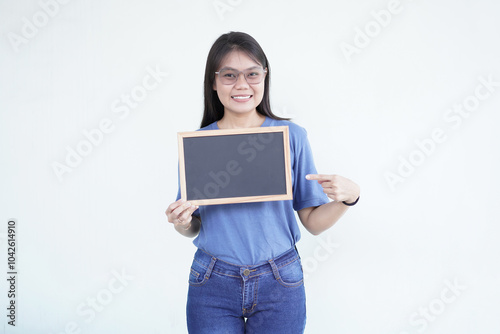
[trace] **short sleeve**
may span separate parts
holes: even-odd
[[[296,212],[304,208],[311,207],[315,207],[329,202],[329,200],[320,184],[315,180],[308,180],[304,177],[308,174],[316,174],[317,172],[314,162],[311,148],[307,136],[306,130],[299,126],[296,125],[288,127],[290,128],[293,157],[292,165],[293,173],[293,207]]]

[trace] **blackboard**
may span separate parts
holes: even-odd
[[[181,198],[195,205],[223,204],[266,201],[287,200],[292,199],[289,134],[286,126],[238,129],[230,129],[178,132],[180,185],[181,191]]]

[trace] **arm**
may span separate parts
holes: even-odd
[[[314,235],[318,235],[328,229],[336,223],[343,215],[349,207],[340,202],[330,202],[317,207],[311,207],[302,209],[298,211],[298,215],[303,225],[310,233]]]
[[[355,202],[359,196],[360,192],[360,188],[357,184],[350,180],[341,176],[335,175],[329,175],[314,174],[305,176],[309,180],[315,180],[321,184],[328,197],[334,200],[334,202],[327,203],[317,207],[311,207],[302,209],[297,212],[303,225],[308,231],[314,235],[318,235],[331,227],[342,217],[349,207],[341,202],[351,203]]]

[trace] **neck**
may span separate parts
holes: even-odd
[[[266,117],[262,115],[255,111],[249,114],[235,114],[225,111],[223,118],[219,120],[217,124],[220,129],[228,129],[243,128],[260,127],[263,123]]]

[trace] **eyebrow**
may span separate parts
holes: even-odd
[[[238,71],[240,70],[230,67],[224,67],[219,70],[219,71],[224,70],[233,70]],[[250,67],[246,69],[243,70],[245,70],[258,69],[263,67],[260,66],[252,66],[254,67]]]

